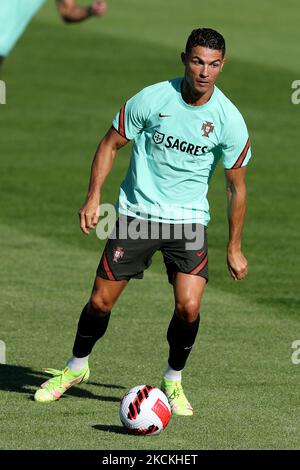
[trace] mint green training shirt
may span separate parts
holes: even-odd
[[[207,196],[209,180],[217,162],[221,158],[225,169],[238,168],[247,165],[251,155],[250,143],[247,128],[242,115],[227,97],[215,86],[210,100],[202,106],[191,106],[184,101],[181,94],[182,77],[147,87],[127,101],[113,120],[114,129],[128,140],[134,140],[131,159],[127,174],[120,188],[117,210],[121,214],[168,223],[200,223],[206,226],[210,219]]]

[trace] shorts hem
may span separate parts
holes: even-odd
[[[195,274],[189,273],[191,272],[186,272],[178,270],[175,270],[172,272],[172,278],[174,278],[174,274],[176,275],[178,273],[188,274],[192,276],[195,276],[204,278],[206,280],[206,284],[208,283],[209,279],[208,275],[200,274],[202,273]],[[169,278],[171,278],[171,276],[168,275],[168,282],[172,285],[173,285],[173,281]]]
[[[96,271],[96,276],[106,280],[110,280],[114,282],[125,280],[130,281],[131,279],[135,279],[142,280],[144,276],[143,275],[141,276],[119,276],[118,279],[108,279],[104,274],[97,272]]]

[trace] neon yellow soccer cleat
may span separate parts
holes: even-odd
[[[174,381],[163,378],[161,386],[161,390],[165,393],[168,399],[173,414],[181,416],[189,416],[193,415],[193,409],[191,405],[187,399],[185,395],[180,381]]]
[[[85,367],[78,371],[73,371],[67,367],[63,370],[49,369],[44,369],[44,371],[54,376],[54,377],[44,382],[36,392],[34,396],[34,399],[39,402],[51,402],[59,399],[65,391],[66,391],[73,385],[88,381],[90,373],[88,363]]]

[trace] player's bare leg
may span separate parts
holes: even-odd
[[[169,343],[170,349],[168,364],[162,383],[162,389],[166,394],[169,400],[173,414],[184,416],[188,416],[193,414],[193,410],[183,391],[181,384],[181,374],[196,338],[199,326],[200,318],[199,312],[202,297],[207,280],[202,277],[178,272],[174,277],[173,284],[175,304],[175,309],[174,314],[169,326],[167,337]]]
[[[51,402],[59,399],[64,392],[73,385],[88,381],[90,372],[89,371],[88,358],[95,344],[106,332],[110,316],[111,310],[126,285],[129,281],[111,281],[103,279],[97,276],[95,280],[91,296],[80,317],[76,336],[73,349],[73,355],[67,363],[66,367],[62,370],[46,369],[47,372],[55,377],[42,384],[35,394],[35,400],[44,403]]]
[[[196,320],[199,314],[200,307],[201,301],[204,291],[206,284],[206,279],[202,277],[194,275],[187,274],[179,272],[176,275],[173,282],[173,286],[175,302],[175,310],[178,317],[190,323]]]
[[[116,281],[112,281],[104,279],[98,276],[96,276],[91,296],[89,303],[88,312],[90,315],[101,316],[99,317],[107,315],[111,310],[120,295],[128,283],[127,280]]]

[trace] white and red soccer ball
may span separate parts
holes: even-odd
[[[128,431],[128,433],[138,435],[156,435],[161,433],[166,428],[171,416],[171,409],[166,396],[160,389],[147,385],[140,385],[134,387],[125,394],[120,403],[120,417],[121,421]]]

